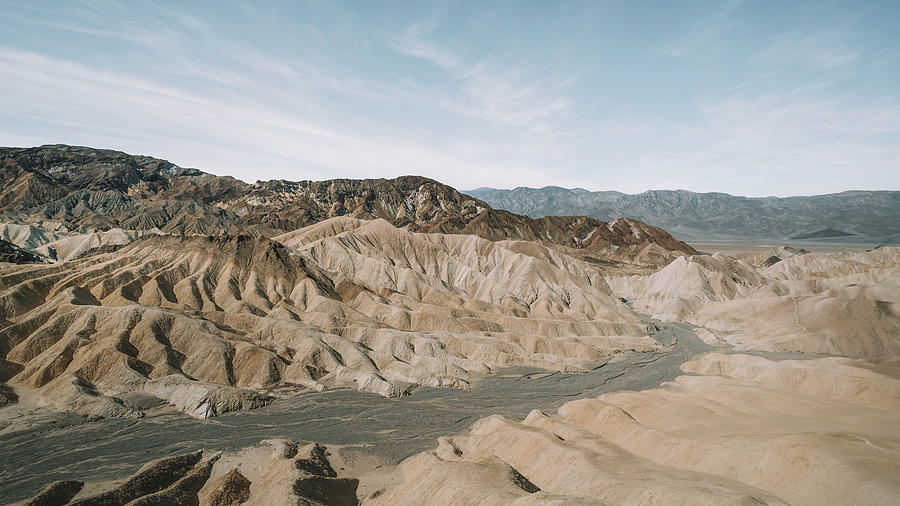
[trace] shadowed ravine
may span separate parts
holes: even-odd
[[[229,413],[203,422],[169,409],[151,410],[146,418],[137,420],[109,419],[87,422],[78,417],[64,416],[51,424],[0,436],[4,457],[0,463],[0,496],[4,503],[23,500],[51,481],[64,479],[107,480],[122,478],[150,459],[197,449],[238,449],[269,438],[288,438],[354,447],[341,452],[350,459],[355,451],[376,456],[392,464],[435,445],[438,437],[463,432],[477,419],[494,413],[520,420],[535,408],[550,413],[566,402],[618,390],[643,390],[653,388],[682,374],[679,367],[683,362],[712,348],[700,341],[686,324],[657,324],[662,330],[653,337],[668,347],[662,353],[629,353],[624,360],[603,364],[587,374],[564,374],[528,368],[504,369],[475,383],[470,390],[422,388],[403,398],[389,398],[345,389],[303,394],[254,410]]]

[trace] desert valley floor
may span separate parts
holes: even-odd
[[[421,388],[406,396],[392,399],[347,389],[301,394],[254,410],[228,413],[202,422],[161,405],[140,420],[110,418],[89,422],[80,417],[61,415],[49,417],[33,428],[0,436],[7,457],[0,466],[0,496],[24,499],[49,481],[74,476],[88,476],[100,480],[112,480],[128,474],[146,461],[148,454],[160,455],[212,448],[233,451],[254,445],[263,440],[299,438],[327,442],[332,450],[338,447],[343,460],[358,463],[362,470],[377,465],[393,465],[408,456],[431,448],[440,436],[462,432],[486,413],[522,420],[533,409],[554,410],[567,401],[622,389],[637,390],[652,388],[679,375],[679,364],[695,354],[712,348],[693,337],[686,325],[665,326],[658,337],[672,347],[657,353],[633,353],[626,359],[602,365],[586,373],[563,373],[530,368],[504,368],[478,381],[470,390]]]
[[[75,499],[100,494],[150,460],[200,450],[213,457],[200,497],[234,468],[250,478],[248,504],[273,498],[261,492],[283,486],[275,501],[291,501],[302,472],[272,471],[289,439],[325,444],[339,481],[348,476],[353,493],[324,492],[321,503],[339,503],[351,496],[372,504],[430,503],[435,496],[448,503],[535,504],[753,502],[807,504],[863,502],[890,504],[900,493],[900,365],[877,358],[898,353],[897,292],[899,251],[895,248],[800,254],[785,248],[744,254],[679,256],[660,269],[608,276],[609,304],[621,311],[618,332],[634,335],[612,339],[552,326],[563,346],[532,344],[512,358],[497,328],[477,352],[454,348],[451,360],[480,361],[487,369],[458,368],[452,380],[434,380],[433,364],[395,380],[383,365],[352,387],[338,377],[319,377],[322,388],[282,381],[247,383],[247,390],[272,397],[246,410],[239,404],[254,396],[242,392],[214,417],[198,416],[195,398],[176,388],[115,393],[121,401],[104,406],[109,394],[67,392],[53,383],[78,359],[39,361],[67,337],[28,353],[23,346],[53,324],[54,315],[76,313],[79,306],[129,308],[126,301],[108,303],[117,291],[93,282],[81,297],[70,288],[58,291],[67,309],[54,308],[7,352],[7,360],[31,355],[6,388],[19,399],[1,410],[0,494],[8,503],[28,499],[51,481],[87,481]],[[112,254],[91,255],[90,267],[112,263],[119,270],[102,269],[104,281],[116,277],[132,281],[115,257],[155,241],[150,237]],[[66,321],[73,334],[99,333],[104,317],[93,314]],[[52,266],[9,266],[2,271],[4,282],[32,269],[56,272]],[[384,345],[364,338],[369,367],[385,359],[375,355]],[[255,332],[273,316],[249,316]],[[545,326],[565,320],[564,313],[537,319]],[[271,348],[277,351],[278,334],[267,330]],[[372,376],[390,385],[369,390]],[[767,267],[763,264],[778,255],[788,257]],[[203,399],[216,383],[203,382]],[[505,316],[503,326],[524,318]],[[420,333],[407,322],[403,333]],[[367,371],[346,361],[341,367]],[[313,320],[304,314],[290,323]],[[92,322],[88,331],[78,318]],[[138,345],[137,359],[147,353]],[[409,234],[389,227],[390,234]],[[171,348],[185,350],[172,339]],[[413,355],[404,364],[421,361]]]

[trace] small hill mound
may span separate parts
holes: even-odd
[[[851,237],[857,235],[855,234],[831,228],[827,228],[819,230],[813,232],[796,235],[790,238],[795,240],[806,239],[821,239],[830,238]]]

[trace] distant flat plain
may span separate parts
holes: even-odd
[[[876,247],[880,243],[850,243],[830,241],[803,241],[754,239],[756,240],[720,240],[698,241],[686,241],[693,247],[701,252],[731,254],[745,252],[763,251],[782,246],[787,246],[800,249],[804,249],[810,252],[825,253],[830,253],[844,251],[865,251]]]

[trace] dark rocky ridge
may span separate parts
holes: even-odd
[[[42,257],[38,254],[30,250],[21,248],[4,240],[0,240],[0,262],[5,262],[19,264],[44,263],[46,259]]]
[[[476,234],[490,240],[515,240],[540,241],[570,248],[587,249],[655,242],[669,250],[694,253],[693,249],[661,229],[632,219],[621,219],[609,223],[584,216],[552,216],[535,219],[495,208],[436,181],[415,175],[388,179],[305,181],[294,182],[275,180],[249,184],[227,176],[217,176],[194,169],[180,168],[169,162],[145,156],[134,156],[116,151],[61,145],[53,145],[30,148],[0,148],[0,221],[36,224],[49,223],[68,231],[116,228],[143,230],[158,228],[165,232],[192,234],[250,234],[269,237],[336,216],[348,216],[366,219],[383,218],[394,225],[421,232]]]

